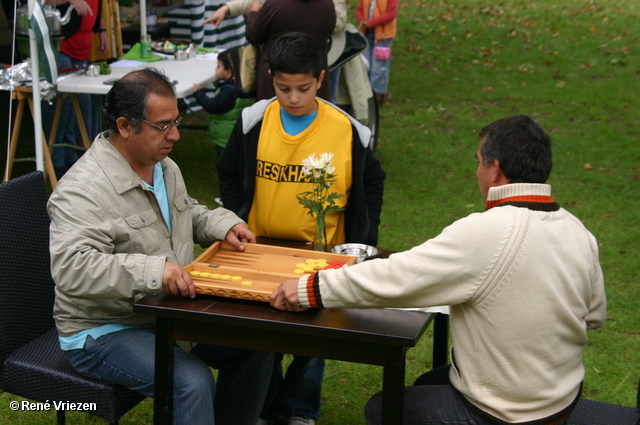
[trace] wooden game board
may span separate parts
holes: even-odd
[[[322,260],[343,262],[350,265],[356,263],[356,257],[333,253],[258,244],[245,244],[245,251],[239,251],[226,242],[218,241],[201,254],[194,262],[184,268],[190,274],[196,288],[196,293],[269,302],[269,296],[274,289],[286,280],[299,278],[304,273],[311,273],[324,267]],[[301,264],[307,264],[307,270],[301,271]],[[309,270],[310,266],[314,265],[313,260],[316,260],[315,268]]]

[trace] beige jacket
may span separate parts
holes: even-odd
[[[185,266],[193,260],[194,240],[209,243],[217,239],[224,239],[230,229],[243,221],[230,211],[220,208],[211,210],[189,197],[180,170],[174,162],[167,158],[161,162],[170,203],[172,230],[170,235],[156,198],[102,133],[98,135],[92,146],[63,178],[49,199],[51,271],[56,284],[54,314],[59,334],[65,337],[87,329],[110,323],[133,325],[153,325],[153,318],[133,313],[133,303],[145,294],[162,292],[162,280],[165,262],[170,261]]]

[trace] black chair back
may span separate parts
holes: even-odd
[[[640,380],[638,384],[637,401],[636,408],[618,405],[581,398],[572,413],[568,421],[568,425],[640,425]]]
[[[36,171],[0,184],[0,371],[0,377],[5,359],[17,349],[54,327],[53,313],[54,293],[54,284],[50,271],[49,236],[49,226],[50,222],[46,209],[49,194],[45,185],[43,173]]]

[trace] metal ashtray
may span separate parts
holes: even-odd
[[[341,254],[353,256],[357,257],[357,263],[377,257],[379,251],[376,247],[364,244],[356,243],[347,243],[343,244],[337,245],[331,248],[331,252]]]
[[[92,77],[96,77],[100,76],[100,68],[98,65],[92,64],[88,66],[86,71],[86,75]]]

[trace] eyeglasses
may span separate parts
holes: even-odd
[[[166,134],[171,128],[171,126],[175,126],[177,129],[181,123],[183,119],[183,117],[179,116],[176,120],[162,127],[141,118],[135,118],[135,119],[143,122],[148,124],[162,132],[164,134]]]

